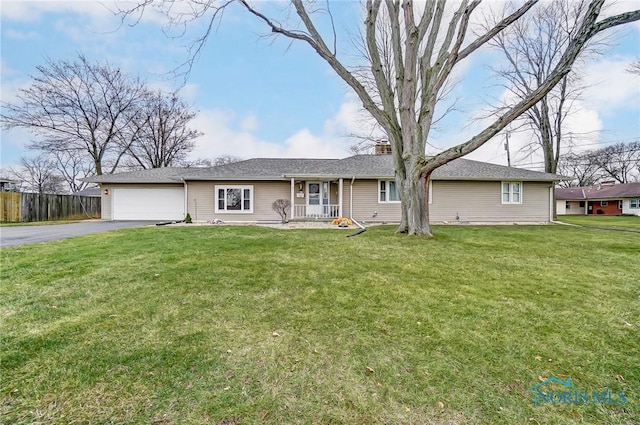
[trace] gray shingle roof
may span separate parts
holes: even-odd
[[[80,179],[87,182],[102,183],[175,183],[181,181],[180,178],[188,168],[172,167],[166,167],[164,168],[159,168],[112,174],[107,174],[98,176],[94,176],[82,179]]]
[[[625,184],[603,185],[588,186],[584,187],[561,188],[555,189],[555,193],[556,199],[565,200],[578,200],[601,199],[614,199],[640,197],[640,183],[629,183]]]
[[[99,176],[86,179],[86,181],[104,183],[174,183],[183,179],[188,181],[241,180],[284,180],[301,177],[330,178],[392,178],[394,174],[393,159],[391,155],[358,155],[342,159],[300,159],[278,158],[256,158],[215,167],[199,168],[167,168]],[[437,180],[512,180],[535,181],[555,181],[563,179],[558,175],[468,160],[459,158],[437,169],[433,174],[432,179]]]

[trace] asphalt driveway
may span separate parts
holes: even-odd
[[[155,225],[156,222],[142,221],[84,221],[84,222],[48,225],[16,226],[0,227],[0,247],[4,247],[57,240],[118,229],[126,228],[139,227],[147,225]]]

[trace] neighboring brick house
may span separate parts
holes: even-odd
[[[640,215],[640,183],[615,184],[615,182],[609,181],[594,186],[563,188],[555,188],[556,209],[558,215],[620,215],[625,214]]]

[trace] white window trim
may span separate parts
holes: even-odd
[[[522,181],[502,181],[500,185],[500,196],[501,204],[510,205],[519,205],[523,203],[523,195],[524,189]],[[518,183],[520,188],[519,197],[519,202],[512,202],[513,196],[513,185]],[[509,201],[504,201],[503,196],[503,188],[504,184],[509,184]]]
[[[254,185],[214,185],[215,211],[216,214],[252,214],[254,209]],[[250,197],[250,209],[248,210],[240,209],[242,210],[233,210],[219,209],[219,190],[223,189],[226,195],[227,189],[240,189],[244,194],[244,190],[248,189]],[[226,205],[226,198],[225,200],[225,207]],[[243,206],[244,208],[244,199],[243,202]]]
[[[394,204],[398,204],[402,202],[400,200],[394,201],[389,200],[389,196],[390,186],[389,182],[394,182],[395,184],[395,180],[378,180],[377,187],[378,203],[385,204],[389,203]],[[381,182],[384,182],[382,181],[386,182],[385,186],[386,196],[386,200],[382,201],[380,196],[381,192]]]

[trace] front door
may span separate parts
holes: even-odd
[[[328,186],[328,182],[307,182],[307,216],[314,217],[322,217],[327,216],[328,212],[329,194]]]

